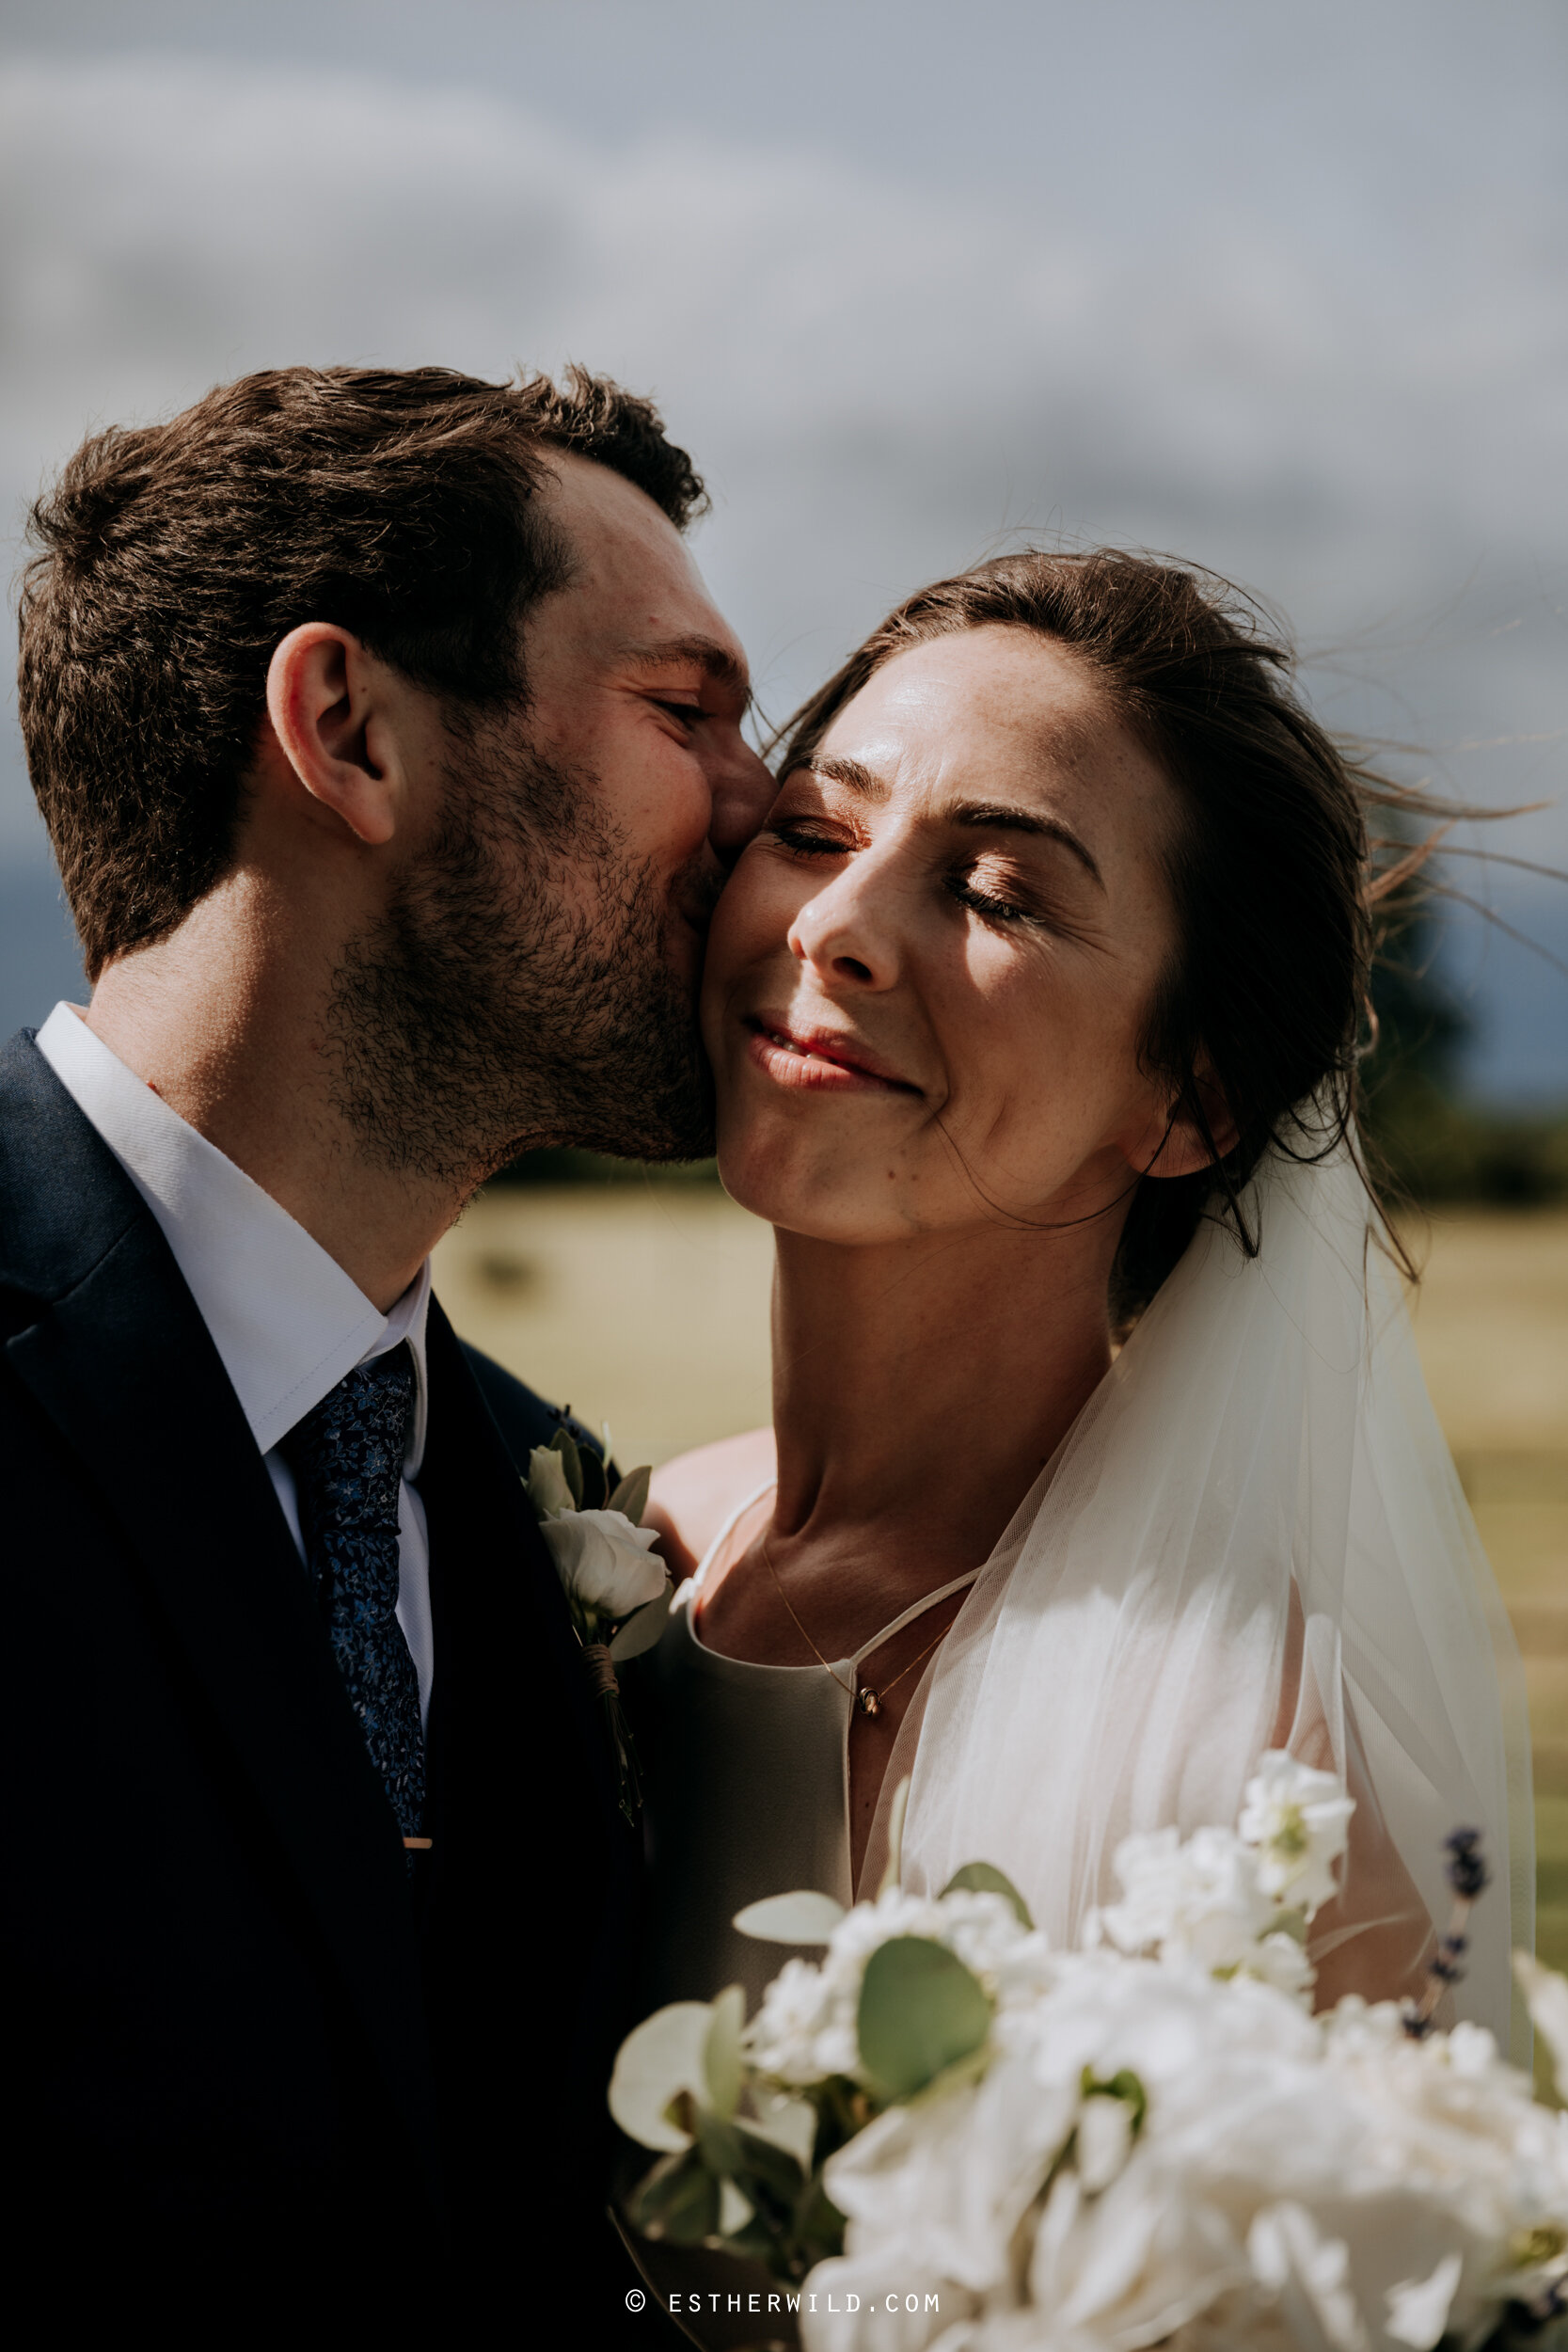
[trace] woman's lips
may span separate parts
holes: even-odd
[[[745,1024],[750,1032],[749,1055],[752,1061],[778,1084],[801,1089],[920,1093],[920,1089],[885,1070],[864,1049],[843,1039],[819,1032],[801,1033],[765,1016],[751,1016]]]

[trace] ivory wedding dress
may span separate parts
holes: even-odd
[[[656,1786],[650,1796],[655,1852],[655,1906],[649,1954],[649,2008],[675,1999],[705,1999],[729,1983],[742,1984],[752,2010],[787,1955],[780,1947],[747,1938],[733,1929],[733,1917],[746,1903],[798,1887],[828,1892],[847,1906],[854,1899],[850,1862],[847,1745],[860,1663],[901,1629],[976,1579],[976,1569],[927,1595],[847,1658],[823,1665],[772,1665],[731,1659],[704,1645],[697,1617],[705,1581],[751,1532],[746,1523],[774,1487],[768,1480],[732,1511],[695,1574],[677,1592],[665,1632],[649,1661],[657,1692],[658,1737]]]
[[[1533,1853],[1528,1737],[1519,1656],[1417,1364],[1407,1307],[1360,1178],[1345,1152],[1314,1165],[1271,1157],[1247,1190],[1261,1253],[1249,1261],[1219,1224],[1204,1224],[993,1550],[921,1682],[896,1741],[861,1887],[876,1886],[891,1789],[912,1772],[901,1852],[904,1883],[938,1891],[962,1863],[984,1859],[1006,1871],[1055,1944],[1073,1943],[1092,1904],[1114,1898],[1116,1843],[1133,1830],[1234,1823],[1259,1755],[1275,1741],[1347,1777],[1361,1810],[1361,1848],[1389,1864],[1358,1871],[1354,1847],[1336,1931],[1340,1941],[1388,1923],[1389,1883],[1421,1936],[1447,1918],[1443,1838],[1458,1826],[1481,1829],[1497,1884],[1478,1907],[1457,2010],[1510,2040],[1510,1945],[1533,1945]],[[704,1998],[738,1980],[752,1999],[785,1954],[734,1934],[728,1921],[750,1899],[807,1885],[848,1900],[847,1689],[821,1667],[756,1666],[705,1650],[692,1617],[708,1562],[682,1594],[652,1663],[663,1725],[650,1805],[656,1842],[652,1995]]]

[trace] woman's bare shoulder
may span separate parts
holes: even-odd
[[[773,1477],[777,1462],[772,1429],[761,1428],[694,1450],[661,1466],[654,1474],[645,1523],[658,1527],[664,1539],[660,1547],[678,1582],[694,1572],[726,1520],[748,1496]]]

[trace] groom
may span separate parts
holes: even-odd
[[[709,1102],[692,1016],[704,931],[724,863],[755,829],[770,787],[743,734],[745,660],[682,545],[703,486],[649,405],[599,379],[499,387],[449,373],[290,369],[222,387],[168,423],[89,439],[37,509],[22,610],[21,711],[31,768],[94,990],[0,1051],[0,1442],[8,1512],[0,2011],[7,2023],[8,2282],[75,2305],[251,2312],[267,2299],[363,2324],[504,2290],[517,2325],[557,2302],[595,2341],[612,2260],[597,2171],[605,2079],[626,2001],[640,1867],[555,1580],[517,1476],[560,1416],[456,1338],[429,1289],[429,1251],[483,1181],[526,1148],[567,1144],[662,1160],[708,1149]]]

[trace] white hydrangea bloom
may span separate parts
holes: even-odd
[[[857,2023],[862,1980],[867,1961],[879,1945],[899,1936],[926,1937],[945,1945],[974,1971],[1000,2010],[1033,1998],[1049,1983],[1050,1953],[1044,1935],[1024,1928],[1006,1897],[992,1892],[958,1891],[937,1899],[914,1895],[895,1887],[847,1913],[833,1930],[820,1964],[792,1958],[773,1979],[744,2038],[748,2058],[760,2074],[782,2083],[802,2087],[833,2074],[859,2074]]]
[[[1264,1982],[1101,1950],[1058,1958],[1051,1989],[997,2022],[997,2054],[986,2079],[934,2103],[893,2109],[830,2162],[828,2189],[848,2218],[845,2256],[812,2274],[833,2296],[803,2328],[809,2352],[880,2352],[886,2339],[847,2304],[852,2291],[865,2314],[895,2277],[927,2281],[943,2316],[900,2326],[899,2345],[915,2352],[959,2317],[965,2352],[1110,2352],[1164,2342],[1182,2352],[1302,2352],[1385,2344],[1431,2352],[1447,2329],[1457,2342],[1481,2341],[1506,2296],[1530,2297],[1568,2270],[1568,2117],[1533,2105],[1528,2078],[1500,2060],[1491,2036],[1473,2026],[1412,2042],[1397,2007],[1349,2000],[1320,2020]],[[1061,2159],[1084,2110],[1085,2072],[1093,2087],[1131,2073],[1148,2099],[1143,2127],[1111,2164],[1090,2137],[1085,2167]],[[1022,2287],[1013,2253],[1022,2221],[1031,2251]]]
[[[1259,1883],[1269,1896],[1302,1905],[1309,1916],[1338,1891],[1332,1866],[1346,1851],[1349,1820],[1355,1805],[1336,1775],[1304,1765],[1283,1751],[1270,1751],[1261,1757],[1257,1774],[1247,1783],[1238,1830],[1242,1841],[1257,1851]]]
[[[1230,1831],[1203,1828],[1183,1843],[1174,1827],[1130,1836],[1117,1849],[1113,1862],[1124,1899],[1096,1914],[1092,1932],[1128,1954],[1148,1954],[1173,1963],[1190,1963],[1219,1975],[1254,1975],[1284,1991],[1303,1994],[1311,1987],[1313,1973],[1299,1941],[1277,1928],[1281,1906],[1261,1885],[1256,1854]]]

